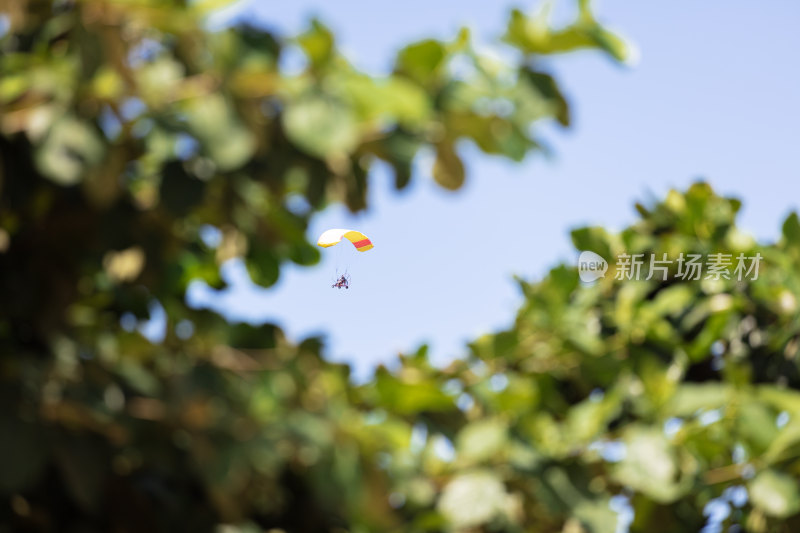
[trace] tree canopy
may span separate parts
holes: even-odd
[[[581,285],[574,265],[559,265],[538,281],[518,281],[526,300],[513,326],[471,343],[469,356],[440,369],[429,364],[425,347],[401,357],[398,369],[379,368],[370,383],[353,385],[347,366],[323,360],[321,339],[288,342],[278,326],[231,324],[210,311],[193,309],[185,301],[186,288],[193,279],[221,287],[220,264],[242,257],[254,282],[270,287],[286,262],[313,266],[320,256],[305,232],[311,216],[333,202],[365,210],[371,166],[378,159],[391,165],[398,190],[409,184],[414,156],[424,148],[436,154],[431,174],[444,189],[459,189],[467,175],[457,147],[465,141],[515,162],[547,145],[538,133],[541,123],[570,124],[569,105],[545,58],[584,48],[624,61],[629,53],[625,43],[598,23],[587,1],[580,1],[572,23],[552,28],[545,13],[511,12],[501,45],[514,52],[515,64],[476,51],[467,29],[447,40],[429,39],[410,44],[398,53],[391,73],[381,77],[358,71],[337,49],[335,37],[319,20],[298,36],[282,36],[260,27],[240,25],[212,33],[204,22],[218,2],[26,1],[2,4],[0,33],[0,528],[4,531],[463,531],[612,531],[619,520],[613,507],[631,506],[634,531],[698,530],[706,522],[705,507],[712,500],[731,508],[727,520],[754,532],[793,531],[800,526],[800,401],[797,353],[800,341],[800,221],[791,214],[777,243],[756,243],[735,227],[739,201],[718,196],[704,183],[638,208],[641,220],[617,235],[594,227],[573,231],[574,246],[610,259],[622,253],[760,253],[765,259],[758,280],[604,280]],[[153,343],[136,330],[157,303],[166,311],[166,336]],[[305,58],[299,73],[288,72],[283,57],[292,48]],[[208,226],[220,229],[219,244],[201,237]]]

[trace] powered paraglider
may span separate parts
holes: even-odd
[[[321,247],[327,248],[334,246],[345,239],[351,242],[357,251],[362,252],[370,250],[374,247],[371,240],[364,234],[356,230],[346,229],[331,229],[322,233],[319,238],[317,244]],[[340,289],[342,288],[349,289],[350,283],[350,277],[346,272],[340,276],[338,274],[338,265],[337,267],[337,275],[331,287]]]

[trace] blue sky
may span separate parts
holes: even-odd
[[[800,167],[796,145],[800,139],[800,74],[795,66],[800,45],[800,3],[781,0],[765,2],[680,0],[640,2],[605,0],[594,3],[599,18],[634,42],[642,55],[634,67],[620,67],[598,54],[580,53],[558,58],[552,65],[571,102],[575,121],[569,132],[548,127],[543,131],[557,154],[549,160],[535,154],[520,165],[483,155],[467,145],[463,151],[469,172],[466,187],[452,194],[434,186],[426,157],[419,158],[413,186],[399,195],[392,190],[390,174],[380,167],[371,177],[370,210],[355,217],[336,205],[317,216],[310,226],[309,239],[332,227],[353,227],[367,233],[377,246],[370,252],[324,250],[322,263],[312,268],[285,267],[278,285],[266,291],[251,285],[239,264],[224,267],[232,288],[219,295],[200,289],[192,292],[192,300],[218,309],[233,320],[278,322],[294,340],[316,333],[326,336],[328,358],[352,363],[358,376],[367,376],[377,363],[391,363],[399,351],[409,351],[426,341],[439,363],[464,353],[466,340],[509,326],[522,299],[511,276],[537,279],[560,261],[575,261],[568,230],[588,224],[618,229],[635,220],[633,201],[662,196],[671,187],[683,188],[701,176],[721,192],[745,200],[740,225],[760,239],[776,240],[783,218],[800,204]],[[466,24],[488,46],[501,34],[510,8],[532,9],[537,3],[480,2],[475,0],[406,0],[402,2],[322,1],[265,2],[244,0],[225,11],[219,21],[247,15],[289,36],[305,28],[310,15],[318,16],[333,29],[346,55],[359,66],[374,73],[385,73],[398,47],[412,40],[427,37],[451,38],[459,27]],[[342,267],[349,259],[353,286],[345,292],[330,288],[338,256]]]

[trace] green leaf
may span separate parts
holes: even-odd
[[[570,442],[576,445],[587,442],[605,432],[610,421],[618,416],[622,401],[622,395],[612,391],[599,400],[589,398],[573,406],[567,414],[566,426]]]
[[[510,502],[503,483],[495,474],[487,471],[480,470],[457,475],[446,486],[439,500],[438,509],[454,529],[459,530],[474,528],[506,514]]]
[[[737,427],[739,431],[747,440],[754,451],[753,455],[759,455],[769,448],[780,432],[775,423],[776,413],[761,403],[751,400],[746,399],[739,407],[739,414],[737,422]]]
[[[431,115],[431,106],[427,94],[418,86],[398,76],[391,76],[377,94],[381,100],[379,109],[383,110],[386,116],[394,118],[402,125],[409,128],[421,126]]]
[[[140,97],[150,108],[161,109],[168,104],[177,87],[184,78],[186,67],[170,55],[162,55],[153,61],[145,62],[135,71],[136,81]]]
[[[602,533],[614,530],[617,523],[617,515],[610,507],[608,498],[590,498],[579,491],[564,469],[557,467],[551,467],[546,470],[544,477],[547,483],[556,494],[564,506],[569,509],[569,515],[574,515],[593,533]]]
[[[618,61],[623,62],[630,61],[634,57],[634,53],[631,49],[630,45],[623,39],[617,35],[597,25],[594,25],[586,32],[601,49],[606,52],[613,58]]]
[[[289,102],[283,115],[283,124],[289,138],[301,148],[310,154],[320,158],[325,158],[329,156],[338,156],[349,153],[355,148],[359,141],[358,125],[350,108],[344,103],[319,94],[311,94]]]
[[[778,518],[786,518],[800,511],[800,490],[796,479],[787,474],[768,469],[761,472],[748,484],[749,495],[753,505],[762,510],[765,514]]]
[[[334,37],[330,30],[317,19],[311,20],[311,28],[297,38],[297,42],[306,54],[313,66],[319,67],[328,63],[333,56],[334,48]]]
[[[792,212],[785,220],[782,227],[782,233],[787,247],[798,249],[800,249],[800,219],[796,212]]]
[[[573,26],[568,27],[558,32],[553,31],[549,26],[548,13],[546,9],[529,17],[519,10],[513,9],[504,39],[524,52],[530,54],[550,54],[560,52],[565,52],[593,45],[592,41],[582,32]]]
[[[721,383],[706,383],[702,384],[684,383],[679,385],[666,410],[672,416],[681,417],[693,415],[700,410],[710,410],[717,409],[724,406],[731,400],[732,394],[732,390],[729,385]]]
[[[413,160],[419,147],[419,143],[411,135],[400,130],[395,132],[385,139],[384,143],[386,151],[386,157],[394,170],[395,174],[395,188],[399,190],[407,186],[411,178]]]
[[[478,420],[469,424],[459,432],[456,441],[456,446],[459,458],[469,463],[476,463],[489,460],[500,455],[507,444],[507,426],[504,421],[496,419]]]
[[[190,131],[200,141],[203,151],[208,154],[219,169],[223,171],[233,170],[241,167],[250,159],[255,151],[255,138],[236,114],[229,101],[219,93],[202,98],[194,99],[187,104],[187,120]]]
[[[674,451],[661,430],[656,428],[634,427],[625,433],[624,441],[626,448],[625,457],[613,471],[613,475],[616,480],[624,485],[642,493],[660,503],[668,503],[674,501],[691,487],[677,483],[681,473]]]
[[[570,115],[568,103],[565,97],[558,86],[554,77],[548,74],[527,69],[522,72],[527,80],[529,80],[536,89],[549,103],[553,107],[555,116],[561,125],[566,127],[570,125]]]
[[[433,176],[437,183],[447,189],[452,190],[456,190],[463,185],[465,178],[465,172],[463,164],[452,143],[442,142],[437,145],[436,152],[436,157],[433,168]]]
[[[36,163],[40,172],[53,181],[61,185],[72,185],[81,181],[86,175],[89,169],[100,162],[104,153],[104,147],[97,133],[84,122],[68,115],[54,123],[43,143],[38,147],[36,155]]]
[[[360,73],[349,73],[335,77],[331,91],[338,95],[345,95],[358,119],[381,128],[393,124],[410,129],[423,127],[431,115],[431,103],[427,94],[423,88],[409,80],[397,75],[393,75],[385,79],[374,79]]]
[[[615,59],[619,61],[625,61],[631,57],[631,49],[623,39],[602,27],[594,19],[586,6],[581,11],[579,18],[570,25],[558,30],[553,30],[549,25],[548,14],[546,10],[529,17],[518,10],[513,9],[504,40],[527,54],[549,54],[569,52],[587,48],[596,48],[606,52]]]
[[[319,262],[321,256],[318,247],[311,244],[303,240],[294,243],[290,246],[288,254],[289,259],[296,264],[304,266],[308,266],[316,264]]]
[[[584,251],[591,251],[596,253],[611,263],[612,259],[612,253],[610,245],[610,237],[607,231],[601,227],[582,227],[584,228],[573,229],[570,233],[573,244],[577,250]]]
[[[404,381],[392,375],[385,369],[381,368],[376,373],[376,378],[374,386],[380,406],[399,414],[415,414],[426,411],[447,411],[455,408],[453,399],[442,391],[436,382],[431,379],[420,379],[412,381]]]
[[[530,412],[537,404],[539,400],[539,390],[535,382],[524,375],[513,373],[507,376],[508,384],[502,391],[497,392],[491,389],[488,383],[476,390],[476,394],[496,412],[512,417]]]
[[[444,44],[439,41],[431,39],[412,44],[406,47],[399,52],[396,62],[396,69],[422,84],[427,84],[435,79],[442,68],[446,55],[446,50]]]
[[[278,280],[280,259],[273,248],[260,243],[252,243],[249,249],[245,261],[246,268],[253,282],[263,287],[270,287]]]

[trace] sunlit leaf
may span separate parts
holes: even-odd
[[[762,510],[768,515],[780,518],[785,518],[800,511],[800,491],[796,479],[786,474],[772,470],[764,470],[748,483],[749,496],[754,505]]]
[[[299,146],[312,155],[322,158],[329,156],[345,154],[353,150],[358,142],[358,126],[352,113],[345,104],[321,95],[310,95],[289,103],[283,115],[283,123],[288,136]]]
[[[97,133],[86,123],[70,116],[66,116],[54,123],[38,150],[36,159],[38,167],[43,174],[55,182],[64,185],[72,185],[82,180],[90,168],[100,162],[104,152],[104,148]]]

